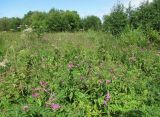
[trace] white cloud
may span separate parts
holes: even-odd
[[[130,4],[134,7],[137,7],[143,2],[148,0],[121,0],[119,1],[123,3],[125,7],[128,7],[130,1],[132,3]],[[147,1],[152,2],[154,0],[149,0]]]

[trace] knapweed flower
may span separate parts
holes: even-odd
[[[44,81],[41,81],[39,82],[42,87],[44,87],[48,85],[48,83]]]
[[[102,80],[98,80],[98,84],[102,85],[101,84],[104,82]]]
[[[29,106],[22,106],[22,110],[24,111],[28,111],[29,110]]]
[[[68,69],[72,69],[74,66],[75,65],[71,62],[67,65],[68,67]]]
[[[111,80],[106,80],[106,84],[110,84],[111,82]]]
[[[40,96],[39,95],[38,93],[34,93],[33,95],[32,93],[32,97],[36,98]]]
[[[108,92],[105,97],[105,100],[109,101],[111,97],[109,92]]]
[[[107,104],[109,101],[111,97],[109,91],[105,96],[104,101],[104,105],[108,105]]]
[[[61,108],[62,107],[58,104],[51,104],[50,108],[51,106],[51,109],[56,110]]]

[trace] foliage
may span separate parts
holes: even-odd
[[[95,30],[96,31],[101,30],[101,20],[96,16],[87,16],[86,18],[82,19],[82,23],[81,21],[82,25],[82,29],[87,30],[92,29],[90,30]]]
[[[117,35],[124,31],[125,27],[126,27],[128,22],[127,19],[127,15],[124,11],[124,6],[121,4],[116,4],[118,5],[114,6],[112,12],[111,11],[110,15],[104,16],[104,21],[103,25],[104,31],[106,31],[110,32],[114,35]]]
[[[151,49],[150,46],[144,44],[148,38],[141,30],[132,30],[124,33],[119,37],[115,37],[108,33],[91,31],[87,32],[69,33],[63,33],[45,34],[39,39],[31,32],[28,36],[21,38],[21,33],[16,32],[12,33],[13,32],[2,33],[0,37],[5,38],[5,54],[1,56],[9,61],[7,62],[3,62],[5,66],[0,66],[0,107],[0,117],[13,116],[40,116],[44,117],[51,116],[60,116],[58,117],[67,116],[71,117],[78,116],[123,116],[128,116],[133,117],[138,116],[151,116],[156,117],[160,116],[159,110],[160,100],[159,94],[160,58],[159,50],[153,45]],[[0,58],[1,62],[4,60]]]
[[[78,14],[76,13],[78,12],[72,11],[65,11],[52,9],[52,11],[51,9],[48,15],[47,22],[47,27],[48,31],[52,32],[53,31],[59,32],[62,31],[60,32],[65,31],[77,31],[79,27],[80,22],[80,18]]]
[[[144,30],[145,30],[150,28],[155,30],[160,31],[160,11],[159,13],[160,9],[160,0],[152,0],[154,1],[150,3],[147,1],[141,4],[142,5],[135,10],[133,12],[131,16],[132,17],[131,21],[132,19],[132,26],[135,28],[142,26],[140,27]]]
[[[125,29],[127,25],[131,29],[137,29],[142,28],[144,32],[147,28],[148,29],[159,31],[160,29],[160,0],[153,0],[153,2],[149,2],[147,1],[142,3],[139,7],[135,8],[131,5],[131,1],[128,8],[125,8],[123,4],[119,3],[114,6],[110,14],[104,16],[103,23],[102,23],[101,19],[96,16],[88,16],[84,18],[80,18],[79,14],[75,11],[63,10],[57,10],[53,8],[48,12],[33,11],[29,11],[23,18],[9,18],[3,17],[5,18],[0,18],[0,31],[20,31],[25,29],[29,27],[34,29],[36,33],[40,36],[40,33],[49,32],[67,32],[65,31],[71,32],[87,30],[94,30],[98,31],[102,29],[106,32],[110,32],[114,35],[120,35]]]

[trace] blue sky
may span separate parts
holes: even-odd
[[[80,15],[80,16],[84,17],[88,15],[95,15],[101,18],[102,18],[102,16],[109,13],[112,7],[117,1],[118,0],[0,0],[0,17],[5,17],[3,16],[10,17],[23,17],[27,12],[31,10],[32,11],[38,10],[39,11],[48,11],[52,8],[67,10],[77,10]],[[132,0],[132,4],[136,7],[139,3],[143,1],[144,0]],[[129,2],[131,0],[120,0],[126,7]]]

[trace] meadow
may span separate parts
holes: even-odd
[[[136,29],[137,30],[128,31],[123,33],[119,36],[112,36],[112,34],[99,31],[92,31],[69,33],[70,32],[52,33],[46,33],[39,37],[34,33],[14,32],[0,32],[0,116],[3,117],[78,117],[156,117],[160,116],[159,107],[160,109],[160,90],[159,86],[160,82],[160,56],[159,43],[151,43],[147,37],[140,30]],[[156,39],[160,41],[160,36],[157,35]]]

